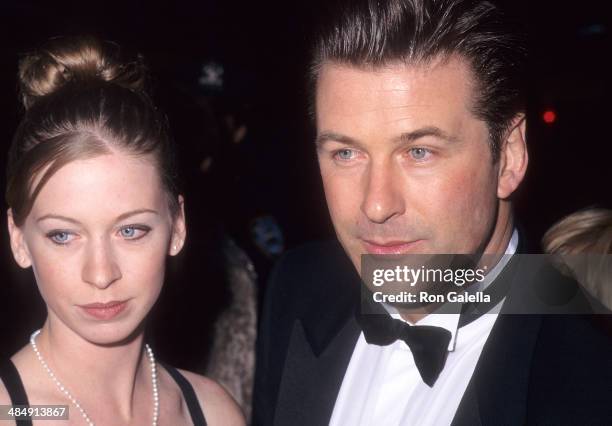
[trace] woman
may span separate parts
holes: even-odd
[[[145,91],[146,73],[140,57],[125,59],[117,46],[92,39],[54,39],[41,50],[23,57],[19,69],[22,100],[26,111],[16,133],[9,155],[7,194],[10,241],[15,261],[23,268],[32,268],[41,294],[47,306],[47,317],[41,330],[33,332],[30,342],[1,367],[0,404],[69,405],[71,415],[67,424],[130,425],[245,424],[239,408],[220,386],[204,377],[159,364],[144,340],[144,323],[162,288],[166,256],[180,252],[186,236],[183,200],[177,191],[170,139],[164,122]]]

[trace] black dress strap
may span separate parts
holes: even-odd
[[[13,406],[22,405],[29,406],[27,395],[18,371],[13,363],[10,359],[5,359],[0,361],[0,377],[10,397]],[[32,420],[16,420],[17,426],[32,426]]]
[[[206,426],[207,424],[202,409],[192,386],[186,378],[175,368],[169,365],[163,364],[164,367],[176,382],[181,390],[186,402],[192,420],[195,426]]]
[[[27,395],[18,371],[10,359],[0,360],[0,377],[10,397],[12,405],[29,405]],[[192,386],[182,374],[173,367],[163,364],[166,369],[176,382],[181,390],[186,402],[192,420],[195,426],[207,426],[206,420],[194,390]],[[17,426],[32,426],[32,420],[17,420]]]

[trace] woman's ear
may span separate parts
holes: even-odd
[[[173,221],[173,225],[171,241],[169,253],[172,257],[173,256],[177,255],[181,250],[184,245],[186,236],[186,222],[184,208],[184,199],[182,195],[178,196],[179,211]]]
[[[32,265],[31,256],[26,244],[22,230],[15,224],[12,209],[8,209],[7,214],[8,228],[10,240],[10,244],[13,255],[18,265],[23,268],[27,268]]]
[[[506,133],[501,146],[500,153],[497,196],[501,199],[506,199],[515,191],[523,179],[527,170],[528,160],[528,155],[526,141],[526,120],[524,114],[518,114],[512,121],[510,128]]]

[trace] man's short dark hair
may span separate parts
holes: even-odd
[[[525,38],[520,26],[497,6],[488,1],[466,0],[347,0],[336,5],[323,23],[316,37],[311,69],[311,80],[315,88],[320,66],[327,62],[346,64],[358,67],[368,66],[377,67],[400,61],[409,64],[420,64],[440,57],[447,58],[455,53],[468,60],[475,77],[476,86],[473,113],[488,124],[493,160],[498,161],[501,140],[516,114],[525,111],[524,97],[526,50]]]

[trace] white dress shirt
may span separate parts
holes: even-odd
[[[450,331],[452,336],[449,345],[449,351],[445,366],[432,388],[424,383],[416,366],[410,349],[401,339],[388,346],[378,346],[367,343],[362,332],[358,339],[341,386],[330,421],[330,426],[348,426],[450,425],[473,373],[485,343],[497,318],[503,300],[491,311],[463,327],[458,328],[460,314],[429,314],[414,325],[430,325],[442,327]],[[487,275],[479,287],[483,289],[494,280],[507,263],[510,257],[505,255]],[[518,235],[515,229],[505,254],[514,255],[518,242]],[[398,314],[391,314],[396,318],[401,319]]]

